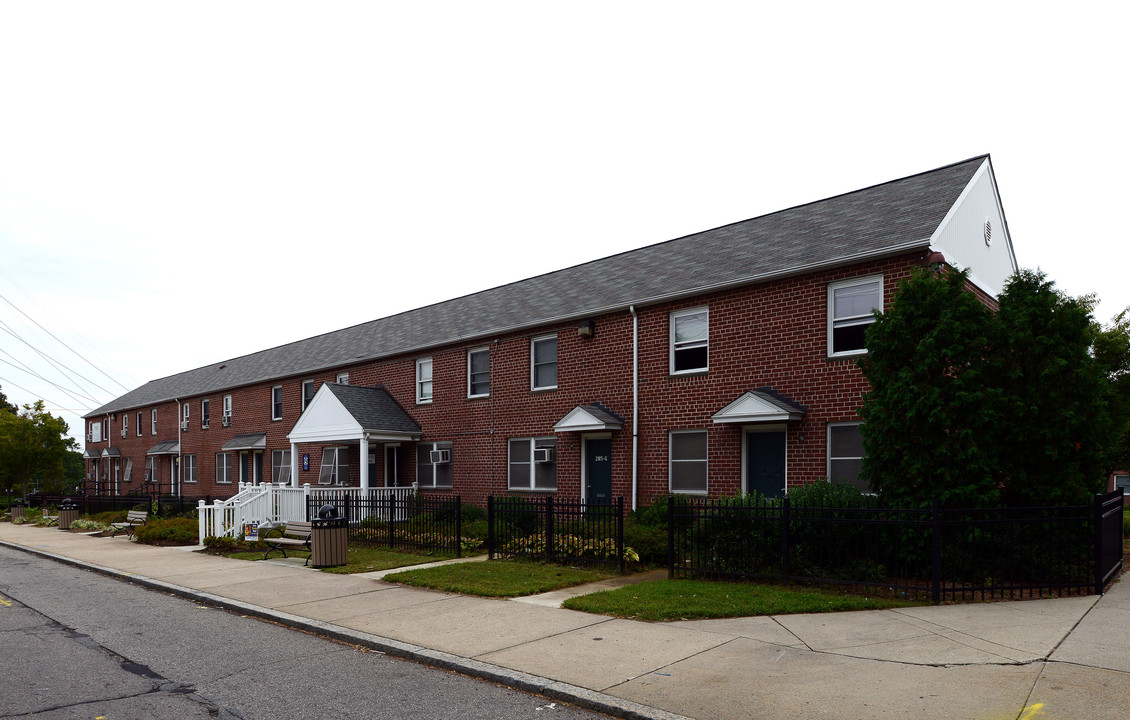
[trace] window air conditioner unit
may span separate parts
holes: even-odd
[[[551,463],[555,462],[555,448],[547,447],[539,447],[534,449],[534,463]]]
[[[221,419],[221,423],[223,427],[230,427],[231,423],[231,416],[223,416]]]
[[[439,450],[434,450],[430,452],[430,462],[433,464],[446,464],[450,463],[450,449],[443,449]]]
[[[189,421],[186,420],[181,422],[181,430],[186,431],[189,429]]]

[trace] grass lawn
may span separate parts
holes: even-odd
[[[566,600],[563,607],[587,612],[652,621],[660,621],[880,609],[929,604],[867,595],[855,595],[814,587],[692,580],[655,580],[621,588],[577,597]]]
[[[455,557],[450,553],[415,553],[401,552],[387,549],[350,545],[347,551],[347,564],[343,566],[323,568],[323,572],[342,574],[363,573],[428,563]],[[262,560],[264,551],[253,551],[222,553],[227,557],[246,560]],[[303,550],[295,551],[287,549],[288,556],[304,558],[310,553]],[[281,553],[273,552],[270,558],[282,558]]]
[[[616,572],[599,569],[576,568],[551,564],[494,560],[480,562],[460,563],[430,568],[400,572],[385,576],[386,581],[464,594],[491,597],[519,597],[597,581],[615,576]]]

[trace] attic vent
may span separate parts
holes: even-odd
[[[984,241],[987,246],[991,245],[992,237],[992,228],[990,220],[986,220],[984,226]]]

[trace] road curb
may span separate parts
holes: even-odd
[[[686,717],[596,691],[543,677],[460,656],[287,613],[176,585],[155,579],[0,540],[1,546],[175,595],[345,643],[360,646],[431,667],[443,669],[565,702],[575,706],[629,720],[692,720]]]

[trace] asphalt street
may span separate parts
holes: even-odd
[[[0,547],[0,718],[21,717],[97,720],[164,718],[239,718],[249,720],[276,720],[280,718],[457,718],[464,720],[495,718],[581,719],[603,716],[508,688],[333,641],[6,548]]]

